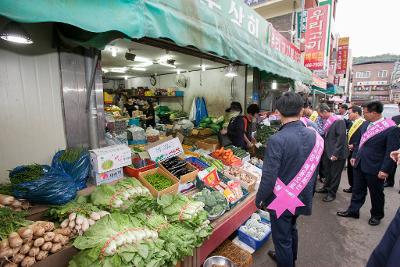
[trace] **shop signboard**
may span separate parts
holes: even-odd
[[[303,10],[302,12],[298,12],[296,13],[297,17],[297,26],[298,24],[297,31],[297,37],[300,38],[302,37],[302,33],[303,35],[306,31],[307,23],[307,10]]]
[[[327,51],[328,39],[328,32],[330,9],[330,5],[326,5],[313,8],[308,10],[307,17],[307,24],[305,36],[305,52],[304,65],[311,70],[321,70],[327,68],[326,63],[328,55]]]
[[[288,40],[271,25],[270,30],[270,35],[269,33],[270,38],[269,43],[270,47],[277,50],[282,54],[287,56],[299,63],[301,62],[301,50]]]
[[[342,37],[344,38],[339,38],[338,44],[337,61],[336,73],[339,74],[345,74],[347,70],[348,59],[349,43],[349,37]]]
[[[327,82],[316,75],[313,75],[313,85],[321,89],[326,90],[327,86]]]

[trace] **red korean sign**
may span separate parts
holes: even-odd
[[[320,70],[325,69],[326,56],[328,36],[329,10],[329,5],[324,5],[316,8],[308,9],[307,16],[307,24],[305,36],[305,48],[304,65],[311,70]]]
[[[342,37],[344,38],[339,38],[338,46],[337,59],[337,64],[336,73],[339,74],[345,74],[347,70],[348,59],[349,43],[349,37]]]
[[[301,50],[288,40],[271,25],[270,30],[270,39],[269,43],[270,47],[277,50],[282,54],[287,56],[291,58],[295,61],[299,63],[301,62]]]

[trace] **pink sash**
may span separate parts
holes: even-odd
[[[334,115],[333,115],[329,117],[326,121],[324,125],[324,131],[325,135],[327,134],[330,128],[333,124],[336,121],[341,119],[341,117]]]
[[[396,123],[390,119],[386,119],[372,126],[362,135],[359,147],[359,149],[371,138],[380,133],[393,126],[396,126]]]
[[[302,117],[301,116],[300,121],[304,123],[303,124],[307,127],[309,122],[311,122],[311,120],[306,117]]]
[[[302,192],[308,183],[311,179],[319,163],[322,154],[324,149],[324,141],[322,137],[315,131],[316,137],[316,141],[313,149],[300,170],[287,186],[278,177],[274,189],[274,193],[276,197],[268,207],[268,209],[275,210],[278,219],[284,212],[286,210],[290,211],[294,216],[296,207],[305,206],[303,202],[298,199],[298,195]]]

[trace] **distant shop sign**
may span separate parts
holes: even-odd
[[[277,50],[282,54],[287,56],[291,58],[295,61],[299,63],[301,62],[301,50],[288,40],[271,25],[270,30],[270,38],[269,43],[270,47]]]
[[[377,85],[386,85],[389,83],[386,81],[366,81],[364,82],[357,82],[356,85],[358,86],[362,86]]]
[[[246,5],[252,6],[262,4],[267,2],[271,0],[246,0],[244,1]]]

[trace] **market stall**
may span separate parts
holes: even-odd
[[[254,198],[261,175],[260,160],[235,147],[220,147],[213,134],[218,133],[224,123],[223,112],[232,99],[247,104],[251,86],[247,81],[248,73],[256,69],[283,80],[280,87],[283,91],[293,88],[293,81],[311,82],[311,73],[298,63],[270,48],[267,43],[270,24],[240,1],[191,1],[191,8],[187,8],[187,1],[110,1],[101,5],[88,1],[77,1],[73,4],[41,0],[37,1],[1,1],[0,6],[0,22],[8,25],[17,21],[40,33],[33,35],[33,41],[39,43],[30,51],[1,46],[0,52],[5,54],[13,75],[27,80],[41,96],[48,96],[42,103],[53,101],[49,112],[31,112],[28,122],[33,125],[50,124],[46,131],[32,126],[28,146],[21,137],[16,144],[10,134],[7,151],[19,147],[31,151],[21,161],[18,156],[6,162],[12,189],[3,198],[13,210],[3,206],[4,216],[15,219],[8,222],[7,230],[2,233],[2,252],[8,266],[52,266],[56,261],[58,266],[119,265],[150,266],[174,266],[182,261],[184,266],[198,266],[237,229],[239,238],[256,249],[269,238],[269,225],[255,213]],[[144,106],[149,98],[156,103],[157,126],[153,128],[144,127]],[[264,150],[267,138],[276,130],[270,125],[260,125],[258,148],[260,155]],[[26,54],[35,53],[35,66],[19,70],[15,61],[32,60]],[[40,38],[45,39],[47,45],[54,42],[58,49],[51,48],[51,56],[39,57],[44,51]],[[129,108],[113,99],[118,92],[124,98],[134,98],[134,102],[128,102]],[[232,18],[238,9],[244,12],[244,19],[239,24]],[[57,112],[58,125],[42,118]],[[28,98],[21,109],[37,111]],[[59,128],[54,141],[45,135],[53,128]],[[41,145],[53,142],[44,149],[32,149],[37,138]],[[13,92],[9,82],[4,82],[5,91]],[[211,202],[202,195],[213,194],[215,202]],[[54,90],[62,87],[61,99]],[[46,85],[46,94],[41,94],[40,87]],[[27,208],[33,217],[21,212]],[[43,25],[49,35],[39,31]],[[24,79],[20,91],[25,94]],[[37,77],[40,72],[40,82],[30,78]]]

